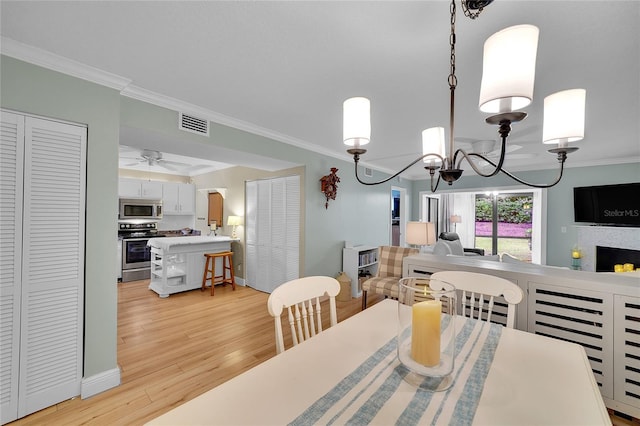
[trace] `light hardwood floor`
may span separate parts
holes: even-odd
[[[172,295],[163,300],[147,288],[148,280],[118,284],[118,362],[121,369],[121,386],[84,400],[77,398],[63,402],[11,423],[11,425],[79,425],[84,424],[107,425],[140,425],[156,417],[276,355],[274,325],[266,306],[268,294],[237,285],[237,291],[232,291],[231,286],[216,286],[215,295],[197,290]],[[337,302],[338,322],[360,312],[361,298],[345,302]],[[323,303],[324,324],[328,324],[328,303]],[[370,297],[369,305],[375,304],[380,298]]]

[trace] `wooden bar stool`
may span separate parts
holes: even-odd
[[[211,280],[211,295],[214,296],[214,288],[215,284],[231,284],[234,291],[235,291],[236,287],[233,269],[232,257],[233,253],[230,251],[223,251],[225,252],[209,253],[205,253],[205,265],[202,282],[201,291],[205,291],[207,280]],[[222,258],[222,274],[218,276],[215,275],[216,259],[220,257]],[[229,273],[227,278],[227,270]]]

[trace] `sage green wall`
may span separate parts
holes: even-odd
[[[546,264],[557,266],[567,266],[571,264],[570,251],[577,241],[577,231],[574,220],[573,201],[573,188],[580,186],[602,185],[640,181],[640,163],[628,163],[618,165],[566,168],[561,181],[555,186],[546,190],[547,194],[547,201]],[[500,187],[514,187],[514,181],[501,174],[491,178],[484,178],[477,176],[464,176],[450,188],[457,189],[474,189],[490,190]],[[551,182],[557,174],[557,170],[544,170],[517,173],[518,177],[533,183],[540,183]],[[415,188],[413,194],[415,207],[413,211],[414,217],[418,217],[418,199],[420,191],[429,191],[429,181],[422,180],[415,183]],[[562,227],[566,227],[566,233],[561,233]],[[571,163],[570,155],[567,161]]]
[[[411,194],[411,182],[395,180],[382,185],[370,187],[357,183],[353,174],[353,163],[340,160],[225,126],[212,123],[209,137],[183,132],[176,127],[177,112],[128,98],[122,98],[121,125],[134,128],[149,129],[176,138],[176,143],[187,138],[192,142],[202,143],[278,159],[305,166],[306,176],[304,181],[305,209],[304,275],[326,275],[335,276],[342,268],[342,250],[345,240],[358,244],[380,245],[389,243],[390,190],[392,185],[406,187]],[[325,209],[325,199],[320,190],[319,178],[330,173],[331,167],[337,167],[341,181],[338,185],[337,199],[329,201],[329,207]],[[386,176],[374,172],[373,179],[379,179]],[[340,129],[336,129],[336,137],[340,139]]]
[[[0,105],[4,108],[88,125],[87,165],[85,293],[84,377],[117,368],[117,298],[116,253],[115,246],[117,238],[117,199],[119,114],[119,93],[115,90],[19,61],[2,55],[0,67]]]

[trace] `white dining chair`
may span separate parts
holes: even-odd
[[[275,322],[276,348],[277,355],[285,351],[284,338],[281,317],[283,310],[287,308],[287,317],[294,346],[322,332],[321,301],[322,296],[328,296],[329,300],[330,320],[330,327],[337,324],[336,296],[340,290],[340,284],[335,278],[324,276],[310,276],[289,281],[277,287],[270,295],[267,302],[269,314],[273,317]]]
[[[490,322],[494,307],[494,299],[502,296],[507,303],[506,327],[513,328],[515,324],[515,307],[522,301],[524,294],[518,285],[506,279],[486,274],[462,271],[441,271],[430,275],[431,287],[437,286],[437,281],[443,281],[452,284],[461,294],[461,315]],[[484,312],[484,320],[482,317]]]

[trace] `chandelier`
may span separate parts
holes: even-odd
[[[494,176],[501,172],[521,184],[537,188],[550,188],[561,180],[567,155],[579,149],[568,144],[584,138],[584,118],[586,91],[582,89],[564,90],[548,96],[544,99],[543,130],[543,144],[556,144],[549,152],[557,155],[559,170],[556,180],[547,184],[538,184],[526,182],[503,168],[507,149],[507,139],[511,130],[511,124],[521,121],[528,115],[520,110],[532,102],[539,29],[535,26],[526,24],[513,26],[502,30],[489,37],[484,45],[483,66],[479,104],[479,109],[483,112],[494,114],[485,119],[486,123],[497,126],[501,141],[500,154],[496,163],[482,154],[455,149],[454,129],[455,119],[455,91],[457,83],[455,57],[456,36],[455,32],[456,10],[455,0],[451,0],[450,9],[451,22],[450,43],[450,73],[448,77],[450,92],[449,149],[447,156],[445,149],[444,127],[429,128],[422,132],[423,154],[401,170],[387,178],[376,182],[364,182],[358,175],[358,161],[367,150],[362,147],[369,143],[371,131],[369,99],[362,97],[349,98],[343,104],[343,140],[354,160],[356,180],[365,185],[376,185],[388,182],[422,160],[425,164],[424,168],[429,171],[432,192],[436,191],[442,179],[450,185],[462,176],[461,165],[463,158],[479,176],[486,177]],[[475,19],[492,0],[477,1],[461,0],[465,16]],[[485,172],[477,162],[486,162],[492,170]]]

